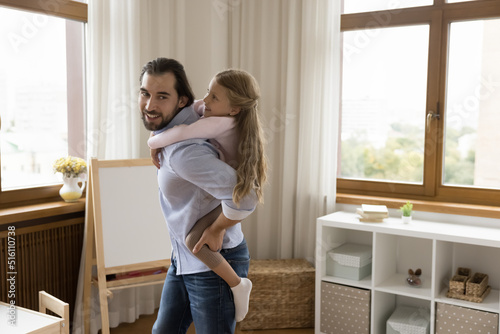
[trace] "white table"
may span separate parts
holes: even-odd
[[[11,334],[26,334],[30,333],[43,334],[61,334],[61,323],[63,319],[35,311],[15,306],[15,325],[10,324],[9,316],[12,311],[9,304],[0,301],[0,333]]]

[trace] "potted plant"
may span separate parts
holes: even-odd
[[[411,217],[413,206],[413,204],[408,201],[407,201],[400,209],[402,213],[402,219],[404,223],[408,223],[411,221]]]

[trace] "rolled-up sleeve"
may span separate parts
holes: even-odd
[[[222,201],[222,210],[224,214],[225,217],[232,220],[242,220],[249,216],[253,211],[254,211],[255,207],[253,209],[249,210],[236,209],[229,206],[227,202]]]
[[[235,170],[230,166],[219,159],[217,151],[212,145],[207,142],[198,140],[193,140],[193,142],[188,144],[185,141],[181,148],[173,151],[170,157],[170,164],[172,169],[178,176],[191,183],[215,198],[221,201],[224,215],[229,219],[234,220],[241,220],[247,217],[254,211],[258,201],[255,192],[252,191],[241,199],[238,205],[232,201],[232,195],[237,179]]]

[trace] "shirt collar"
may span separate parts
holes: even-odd
[[[154,132],[155,135],[173,127],[182,124],[189,124],[193,123],[199,119],[199,116],[194,109],[193,105],[189,105],[191,106],[185,107],[171,120],[167,126],[159,130],[155,131]]]

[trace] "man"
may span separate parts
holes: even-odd
[[[246,197],[236,206],[232,200],[232,192],[237,180],[235,170],[218,158],[217,150],[204,139],[191,139],[168,146],[162,149],[158,174],[161,207],[167,223],[173,248],[172,263],[169,269],[163,290],[158,316],[153,329],[153,333],[185,333],[193,320],[198,334],[235,333],[234,305],[229,286],[219,277],[194,256],[185,244],[184,240],[196,221],[209,213],[221,204],[222,212],[211,226],[205,230],[199,243],[206,244],[213,250],[222,249],[221,253],[241,278],[248,274],[249,254],[241,229],[240,221],[248,216],[255,208],[257,201],[255,194]],[[159,58],[148,63],[143,67],[140,79],[141,85],[139,99],[139,105],[145,128],[157,133],[181,124],[190,124],[199,119],[192,106],[194,97],[182,65],[173,59]]]

